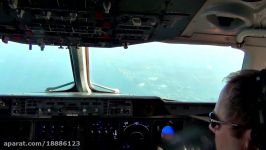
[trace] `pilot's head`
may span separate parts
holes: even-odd
[[[217,150],[251,150],[259,148],[264,150],[263,145],[266,145],[266,141],[263,143],[265,131],[264,119],[265,106],[265,102],[263,102],[266,98],[266,86],[264,82],[266,81],[266,75],[265,70],[261,71],[251,70],[245,70],[229,75],[227,83],[221,92],[217,103],[213,112],[209,114],[210,119],[210,123],[209,127],[211,131],[215,134],[215,139]],[[264,86],[265,88],[265,93],[264,90]]]

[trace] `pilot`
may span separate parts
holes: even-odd
[[[227,83],[224,87],[220,94],[219,99],[213,111],[209,115],[210,125],[209,123],[209,128],[215,135],[215,141],[217,150],[266,150],[266,134],[265,125],[266,117],[265,119],[266,103],[266,70],[264,69],[260,71],[254,70],[244,70],[231,74],[227,78]]]

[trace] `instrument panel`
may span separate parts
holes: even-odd
[[[93,99],[89,100],[85,99],[59,99],[61,98],[47,99],[40,98],[34,99],[29,99],[12,99],[11,110],[11,116],[34,117],[39,117],[44,118],[42,117],[61,116],[132,116],[132,112],[133,108],[131,100],[105,100]]]
[[[125,117],[142,116],[165,115],[168,113],[164,106],[164,102],[158,97],[141,97],[133,96],[135,97],[127,96],[72,96],[68,97],[64,96],[2,96],[0,99],[0,112],[2,111],[4,115],[18,117],[48,118],[59,116],[84,116],[107,117]]]
[[[168,103],[157,97],[116,96],[2,96],[0,98],[0,146],[2,150],[8,147],[1,143],[12,142],[33,142],[43,144],[40,146],[31,147],[27,146],[9,145],[22,150],[26,149],[81,150],[89,149],[104,150],[108,149],[123,150],[133,150],[138,149],[153,150],[182,149],[186,146],[188,150],[195,148],[209,150],[214,149],[214,144],[212,136],[208,130],[208,123],[197,120],[189,117],[189,114],[185,115],[183,113],[191,109],[191,113],[195,113],[196,108],[204,108],[202,112],[212,109],[212,105],[201,104],[197,106],[194,104],[189,105],[180,103],[178,105],[171,102]],[[178,109],[180,114],[175,114]]]

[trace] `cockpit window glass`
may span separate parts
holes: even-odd
[[[220,91],[225,83],[224,78],[230,73],[241,69],[244,56],[244,52],[240,50],[229,47],[198,45],[171,44],[155,42],[150,43],[129,46],[127,50],[121,47],[113,48],[90,48],[90,78],[92,83],[119,89],[121,94],[148,96],[158,96],[162,98],[179,101],[196,102],[216,102]]]
[[[11,42],[8,42],[8,44],[0,43],[0,71],[1,69],[0,78],[0,94],[26,93],[37,92],[44,92],[47,88],[59,86],[70,82],[74,80],[72,70],[70,58],[69,54],[69,50],[65,49],[58,49],[58,46],[46,46],[42,52],[39,46],[32,46],[32,50],[29,50],[29,45]],[[68,87],[61,88],[60,90],[72,87],[66,86]]]

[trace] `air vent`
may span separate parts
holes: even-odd
[[[214,25],[220,28],[227,29],[233,29],[241,27],[246,25],[244,21],[238,18],[234,18],[222,16],[210,15],[208,15],[207,18],[208,21]]]
[[[218,5],[214,7],[213,7],[205,12],[204,15],[209,23],[222,30],[233,30],[240,29],[242,28],[251,26],[252,24],[251,20],[253,20],[252,17],[250,8],[246,6],[239,4],[221,4],[223,5]]]

